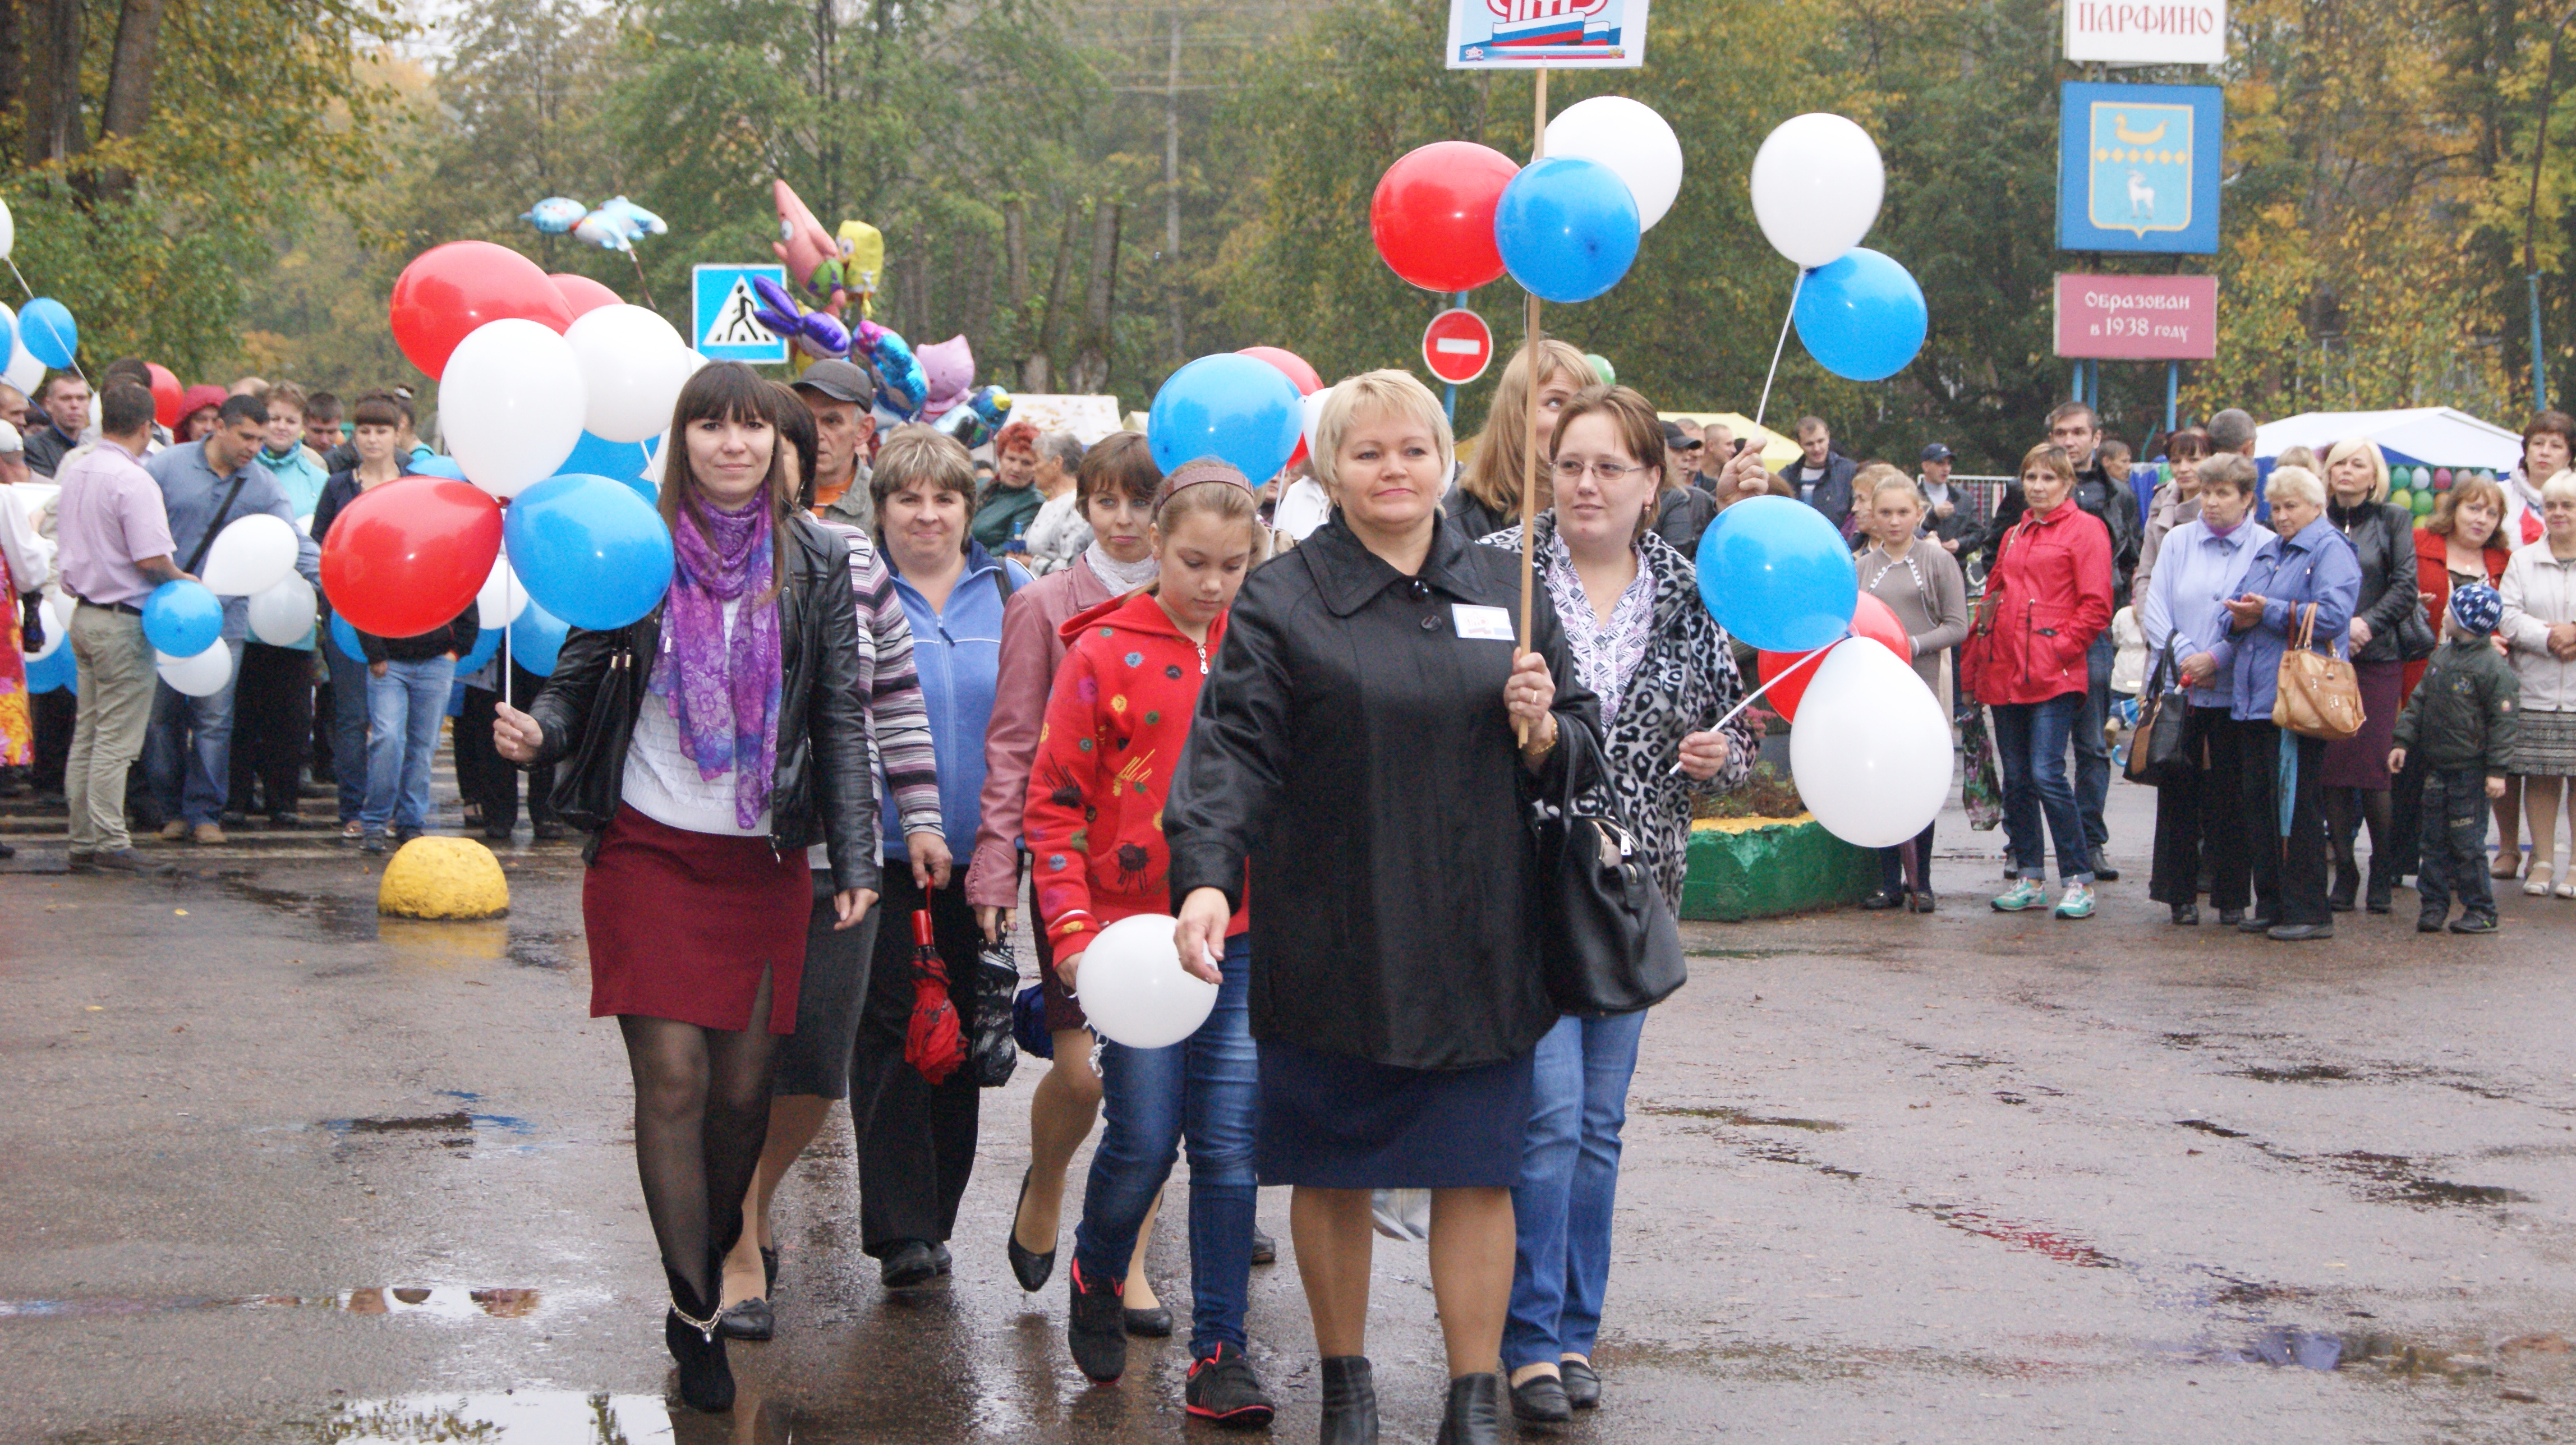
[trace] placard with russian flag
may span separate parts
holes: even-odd
[[[1563,69],[1636,68],[1643,64],[1649,0],[1451,0],[1447,64],[1452,69]]]

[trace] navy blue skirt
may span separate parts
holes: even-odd
[[[1285,1041],[1260,1042],[1260,1120],[1257,1169],[1260,1184],[1342,1189],[1513,1187],[1520,1177],[1524,1134],[1531,1107],[1533,1055],[1466,1070],[1413,1070],[1305,1048]]]

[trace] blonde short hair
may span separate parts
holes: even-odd
[[[1418,379],[1402,369],[1380,369],[1344,379],[1331,388],[1316,427],[1315,445],[1310,449],[1316,478],[1338,502],[1339,494],[1337,465],[1339,446],[1363,415],[1392,415],[1427,426],[1434,438],[1444,476],[1452,467],[1455,454],[1454,434],[1439,399]]]
[[[2265,499],[2274,506],[2286,501],[2301,502],[2321,508],[2326,505],[2327,489],[2315,473],[2302,466],[2285,465],[2275,467],[2264,489]]]
[[[2554,500],[2565,501],[2576,501],[2576,470],[2562,469],[2541,486],[2540,493],[2543,502]]]
[[[2330,474],[2335,465],[2354,456],[2365,457],[2372,469],[2374,481],[2368,500],[2374,503],[2386,502],[2391,492],[2390,471],[2381,448],[2368,438],[2348,438],[2330,447],[2324,460],[2324,470]]]

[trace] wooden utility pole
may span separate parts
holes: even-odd
[[[1179,138],[1178,102],[1182,37],[1180,11],[1177,6],[1171,11],[1167,68],[1164,174],[1165,202],[1165,238],[1163,272],[1166,279],[1169,335],[1168,358],[1177,364],[1186,358],[1183,318],[1182,276],[1180,269]]]

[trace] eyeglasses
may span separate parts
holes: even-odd
[[[1560,483],[1578,483],[1588,470],[1606,485],[1616,485],[1630,475],[1646,469],[1624,463],[1607,461],[1586,462],[1573,459],[1564,459],[1554,463],[1552,467],[1553,474]]]

